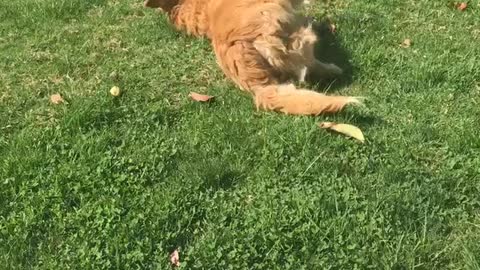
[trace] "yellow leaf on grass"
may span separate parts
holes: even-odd
[[[115,86],[111,88],[110,93],[112,96],[116,97],[120,96],[121,92],[120,88],[116,86]]]
[[[319,127],[323,129],[327,129],[335,131],[343,134],[356,139],[363,143],[366,141],[362,132],[358,127],[348,124],[339,124],[331,122],[323,122],[318,124]]]

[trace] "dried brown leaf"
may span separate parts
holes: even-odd
[[[468,5],[466,2],[462,2],[463,3],[460,3],[457,5],[457,9],[461,11],[465,11],[467,9]]]
[[[407,39],[409,38],[405,39],[401,44],[401,47],[406,48],[407,48],[411,47],[412,43],[411,39]]]
[[[180,266],[180,261],[178,249],[175,249],[170,255],[170,261],[173,266],[178,267]]]
[[[61,95],[59,94],[54,94],[50,96],[50,100],[52,104],[58,105],[64,103],[65,101]]]
[[[214,100],[214,96],[205,95],[193,92],[190,92],[189,97],[191,97],[194,101],[201,102],[207,102],[212,100],[213,98]]]

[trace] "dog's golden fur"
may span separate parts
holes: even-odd
[[[337,112],[350,103],[360,103],[355,97],[329,96],[305,89],[298,89],[292,84],[287,83],[293,80],[303,80],[307,72],[326,77],[339,75],[342,71],[336,65],[319,62],[314,56],[314,44],[317,39],[306,18],[298,14],[298,9],[305,0],[146,0],[145,6],[156,8],[160,8],[167,13],[171,22],[177,29],[196,36],[206,36],[211,40],[216,56],[219,65],[226,75],[236,83],[240,88],[253,94],[257,107],[263,109],[283,112],[288,114],[307,115],[315,115],[326,112]]]

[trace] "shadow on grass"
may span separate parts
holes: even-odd
[[[356,115],[351,119],[351,123],[355,125],[362,126],[363,128],[370,127],[381,126],[386,124],[385,120],[377,116],[367,115]]]
[[[170,237],[166,240],[165,249],[171,252],[178,247],[186,247],[196,238],[195,231],[203,231],[207,224],[208,220],[212,218],[213,213],[208,209],[207,205],[212,203],[218,191],[231,191],[237,187],[245,178],[241,171],[230,166],[227,162],[217,158],[210,159],[206,158],[201,158],[198,162],[188,163],[189,170],[183,172],[183,177],[189,180],[185,182],[185,186],[180,187],[179,198],[176,200],[179,205],[178,211],[171,212],[166,220],[167,222],[172,222],[171,227],[174,228],[180,223],[182,226],[179,231],[174,231]],[[228,225],[229,218],[221,221]],[[182,168],[178,171],[182,172]]]
[[[319,39],[315,47],[315,55],[317,59],[325,63],[332,63],[343,69],[344,73],[339,78],[331,79],[326,79],[317,77],[310,75],[307,77],[307,81],[311,84],[316,86],[319,89],[323,89],[327,88],[330,90],[336,90],[350,85],[353,81],[353,69],[350,60],[351,57],[349,53],[340,43],[334,33],[331,32],[330,28],[330,24],[328,20],[322,20],[324,21],[314,22],[313,28]]]
[[[238,183],[242,181],[242,176],[240,172],[239,171],[225,170],[226,171],[222,171],[219,175],[213,176],[209,178],[205,178],[205,181],[203,187],[204,190],[209,190],[209,189],[214,191],[223,190],[227,190],[231,189],[237,185]]]

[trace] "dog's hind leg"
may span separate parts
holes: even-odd
[[[272,85],[256,89],[255,93],[255,100],[257,108],[265,110],[282,112],[286,114],[297,115],[316,115],[324,113],[333,113],[341,111],[347,104],[362,104],[361,99],[355,97],[343,96],[329,96],[306,89],[298,89],[292,84],[288,85]]]
[[[306,89],[298,89],[292,84],[281,84],[281,80],[275,70],[255,47],[252,43],[245,41],[237,42],[232,46],[223,43],[217,44],[214,43],[218,62],[226,74],[243,89],[252,92],[257,108],[264,110],[282,112],[286,114],[303,115],[317,115],[323,113],[333,113],[342,110],[346,105],[350,104],[361,103],[361,101],[355,97],[341,96],[329,96]]]

